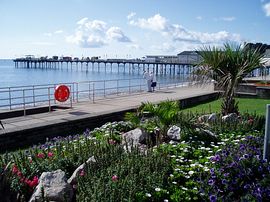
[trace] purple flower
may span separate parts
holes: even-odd
[[[216,202],[217,201],[217,197],[215,195],[211,195],[209,198],[211,202]]]
[[[215,182],[213,181],[215,180],[210,179],[208,182],[209,185],[212,186],[213,186]]]
[[[228,184],[228,181],[225,179],[223,179],[222,181],[222,185],[223,183],[224,185]]]

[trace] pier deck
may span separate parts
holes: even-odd
[[[0,129],[0,151],[2,152],[6,150],[45,141],[46,137],[74,135],[75,131],[84,131],[87,127],[91,129],[109,121],[114,121],[121,120],[125,112],[134,110],[143,102],[150,102],[157,103],[166,100],[181,100],[203,96],[210,96],[215,94],[214,89],[212,85],[208,85],[204,86],[198,86],[164,89],[150,93],[146,92],[141,94],[137,94],[125,96],[120,96],[112,99],[108,98],[103,100],[100,100],[94,103],[90,102],[85,102],[79,103],[71,109],[60,109],[50,112],[24,116],[6,119],[2,119],[5,129]]]

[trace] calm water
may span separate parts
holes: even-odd
[[[9,87],[25,85],[48,84],[62,83],[71,82],[90,81],[99,80],[124,79],[129,79],[142,78],[142,72],[138,72],[137,68],[129,73],[126,64],[126,72],[124,72],[123,66],[120,66],[120,71],[118,74],[117,65],[113,63],[112,73],[111,70],[110,65],[107,65],[107,71],[105,73],[104,64],[100,64],[100,72],[98,72],[97,64],[95,64],[94,71],[92,71],[92,64],[89,65],[89,71],[86,71],[86,68],[81,69],[81,67],[76,68],[75,63],[72,68],[66,67],[64,62],[63,64],[63,68],[55,69],[35,69],[19,68],[15,68],[14,62],[11,60],[0,60],[0,70],[1,72],[0,87]],[[157,82],[170,82],[179,81],[180,75],[171,76],[169,74],[165,75],[157,75]]]

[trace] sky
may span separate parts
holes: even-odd
[[[226,42],[243,44],[245,42],[257,42],[270,44],[270,0],[112,0],[11,0],[0,0],[0,58],[12,58],[23,57],[30,54],[37,57],[59,55],[57,56],[86,57],[99,56],[103,58],[140,58],[146,55],[175,55],[185,50],[194,50],[204,46],[220,46]]]

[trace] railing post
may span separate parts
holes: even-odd
[[[129,79],[129,95],[131,92],[131,79]]]
[[[89,90],[88,88],[89,97],[89,101],[91,98],[91,85],[90,81],[88,86]]]
[[[73,106],[72,99],[72,94],[70,97],[70,107],[72,110]],[[69,87],[71,91],[71,84]]]
[[[23,104],[24,112],[24,116],[26,116],[26,111],[25,98],[25,89],[23,89]]]
[[[34,84],[33,87],[33,102],[34,108],[36,106],[35,103],[35,93]]]
[[[119,93],[119,80],[117,78],[117,96]]]
[[[74,81],[72,84],[72,96],[74,102],[75,100],[75,92]]]
[[[106,84],[104,79],[104,81],[104,98],[105,96],[105,90]]]
[[[48,87],[48,100],[49,108],[49,112],[51,112],[51,104],[50,91],[50,87]]]
[[[12,108],[11,95],[11,90],[9,86],[9,99],[10,111]]]
[[[95,83],[93,83],[93,96],[92,94],[93,103],[95,103]]]
[[[76,83],[76,94],[77,104],[79,101],[79,86],[77,85],[79,85],[77,81]]]
[[[54,91],[56,89],[56,85],[54,85]],[[56,104],[56,99],[54,99],[54,104]]]

